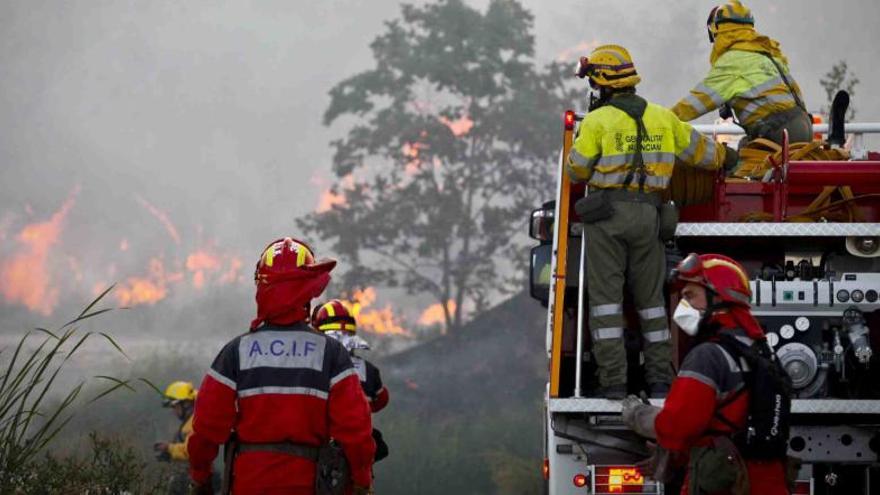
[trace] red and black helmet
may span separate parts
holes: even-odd
[[[357,329],[356,321],[348,305],[339,299],[332,299],[315,308],[311,318],[311,325],[322,332],[335,331],[342,331],[355,334]]]
[[[687,283],[695,283],[702,286],[711,291],[721,301],[735,305],[750,307],[751,295],[751,290],[748,277],[744,268],[736,261],[728,257],[717,254],[710,254],[698,255],[692,252],[676,266],[671,275],[671,281],[675,289],[679,289]]]

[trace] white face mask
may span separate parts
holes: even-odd
[[[684,332],[690,336],[695,336],[697,333],[699,328],[699,324],[704,313],[692,307],[685,299],[681,299],[679,302],[673,315],[673,320]]]

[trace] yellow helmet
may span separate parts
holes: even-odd
[[[177,381],[170,384],[165,391],[163,405],[167,407],[175,404],[181,401],[194,401],[197,395],[197,388],[196,390],[191,382]]]
[[[581,58],[578,74],[582,78],[588,76],[593,83],[600,86],[618,89],[636,86],[641,80],[637,73],[630,55],[626,49],[617,45],[603,45],[594,49],[590,56]]]
[[[755,21],[751,11],[738,0],[731,0],[729,3],[713,8],[707,20],[707,25],[710,42],[713,42],[718,33],[720,25],[725,23],[754,26]]]

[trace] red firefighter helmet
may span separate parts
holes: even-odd
[[[254,278],[256,285],[267,284],[298,278],[297,274],[304,272],[328,272],[336,266],[336,260],[324,260],[316,261],[313,250],[304,242],[287,237],[272,242],[265,248],[256,265]]]
[[[257,263],[254,276],[256,287],[257,316],[251,323],[252,331],[264,322],[281,325],[304,321],[308,318],[310,301],[320,295],[330,281],[329,273],[336,265],[336,260],[324,260],[316,261],[312,249],[303,242],[288,237],[271,242],[263,251]]]
[[[342,331],[355,334],[357,329],[356,321],[349,308],[344,302],[338,299],[333,299],[326,302],[315,309],[311,318],[311,325],[322,332],[335,331]]]
[[[679,288],[688,283],[695,283],[702,286],[711,291],[722,301],[735,305],[750,307],[751,293],[748,277],[743,267],[733,259],[719,254],[709,254],[699,255],[692,253],[679,263],[672,273],[672,281],[675,288]]]

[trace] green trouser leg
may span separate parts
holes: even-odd
[[[646,233],[659,233],[656,220],[650,221],[654,209],[651,205],[633,203],[629,205],[642,220],[642,227],[632,226],[626,238],[628,247],[627,280],[639,316],[641,330],[644,340],[644,348],[646,381],[649,385],[656,384],[670,384],[672,379],[671,358],[671,335],[669,330],[664,293],[666,271],[665,251],[658,235],[646,235]],[[633,223],[640,221],[634,218]]]
[[[622,306],[626,264],[626,246],[619,238],[623,228],[620,212],[616,209],[619,203],[614,203],[616,211],[614,215],[609,219],[584,226],[586,239],[586,268],[587,276],[589,327],[591,332],[593,353],[598,367],[599,382],[602,387],[626,384],[627,367],[623,335],[624,320]]]
[[[589,320],[594,352],[599,371],[599,381],[602,386],[626,384],[626,357],[623,338],[624,319],[622,306],[624,283],[628,282],[639,313],[645,344],[644,350],[648,383],[669,383],[671,379],[670,361],[671,345],[666,316],[663,289],[665,274],[665,254],[658,236],[658,214],[656,208],[648,204],[615,201],[615,214],[609,219],[585,226],[587,261],[587,282],[589,297]]]

